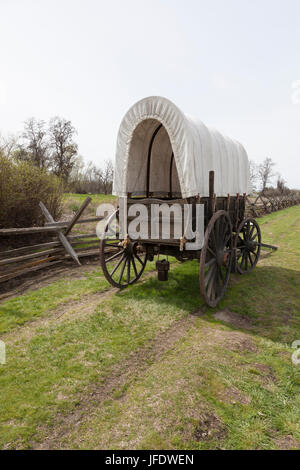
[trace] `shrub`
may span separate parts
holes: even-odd
[[[42,201],[56,220],[61,216],[62,210],[63,184],[59,178],[42,170],[28,162],[17,162],[5,156],[0,153],[0,227],[4,228],[19,227],[27,227],[35,225],[43,225],[45,220],[43,215],[39,206],[39,202]]]

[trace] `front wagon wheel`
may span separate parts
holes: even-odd
[[[229,280],[233,254],[233,243],[232,226],[229,215],[226,211],[217,211],[212,217],[206,229],[200,259],[200,289],[203,297],[207,305],[211,307],[215,307],[225,294]]]
[[[124,288],[135,283],[141,276],[145,268],[147,261],[147,253],[137,241],[132,241],[128,239],[122,241],[119,237],[119,231],[117,226],[116,228],[114,238],[107,238],[103,237],[100,242],[100,263],[104,274],[109,283],[115,287],[120,288]],[[108,234],[110,230],[110,226],[113,221],[111,217],[108,222],[104,230],[104,234]],[[118,210],[114,215],[117,222],[118,216]]]
[[[237,230],[235,240],[236,264],[237,271],[241,274],[246,274],[252,271],[255,267],[259,259],[261,247],[261,233],[260,228],[258,224],[255,219],[249,217],[242,221]]]

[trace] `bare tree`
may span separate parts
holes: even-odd
[[[8,158],[13,157],[18,148],[18,146],[19,136],[11,134],[7,136],[0,135],[0,152]]]
[[[114,169],[113,164],[111,160],[106,160],[104,169],[102,173],[102,182],[103,190],[104,194],[108,194],[112,192],[113,173]]]
[[[50,146],[52,151],[51,158],[51,165],[54,173],[62,178],[67,182],[73,167],[75,163],[78,150],[78,146],[73,139],[76,132],[70,121],[56,117],[50,120],[49,130]]]
[[[258,166],[258,178],[261,185],[262,192],[264,192],[273,177],[274,177],[273,168],[275,166],[275,162],[273,162],[271,158],[267,157],[263,162],[263,163]]]
[[[249,160],[249,176],[252,189],[254,192],[256,189],[256,185],[258,177],[258,168],[256,164],[253,160]]]
[[[93,182],[92,188],[92,192],[99,193],[101,193],[103,190],[103,171],[102,169],[95,166],[93,168],[92,182]]]
[[[73,189],[76,193],[82,193],[82,194],[86,192],[84,186],[84,171],[85,165],[83,157],[81,155],[77,155],[74,159],[74,164],[70,173],[69,178],[69,182]]]
[[[49,144],[47,138],[47,131],[45,128],[45,122],[42,120],[36,120],[35,118],[31,118],[24,122],[24,131],[22,136],[24,140],[23,144],[19,146],[19,158],[28,160],[41,169],[46,168],[48,164],[49,154]]]
[[[278,173],[277,178],[276,188],[278,193],[283,194],[285,194],[289,192],[289,190],[287,186],[286,187],[286,182],[282,176]]]
[[[84,173],[83,178],[85,189],[88,193],[100,193],[100,190],[99,183],[97,180],[97,167],[90,160],[87,165]]]

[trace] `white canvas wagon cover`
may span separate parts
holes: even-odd
[[[154,96],[143,99],[131,107],[122,120],[118,134],[113,189],[113,194],[125,197],[128,193],[144,195],[150,190],[152,194],[167,193],[180,194],[184,198],[199,195],[205,197],[209,195],[209,170],[215,170],[215,192],[217,197],[247,193],[250,193],[249,168],[247,153],[240,143],[221,135],[218,131],[206,127],[202,122],[184,114],[179,108],[166,98]]]

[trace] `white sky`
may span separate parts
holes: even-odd
[[[258,162],[270,155],[277,163],[277,169],[292,187],[300,187],[300,81],[293,90],[292,83],[300,79],[300,0],[50,0],[0,0],[0,131],[4,133],[21,131],[25,120],[31,116],[46,120],[55,115],[70,119],[78,131],[79,150],[86,160],[91,160],[100,165],[108,158],[114,158],[117,131],[123,115],[134,102],[148,95],[161,95],[170,99],[186,113],[200,118],[204,123],[217,129],[244,144],[250,158]]]

